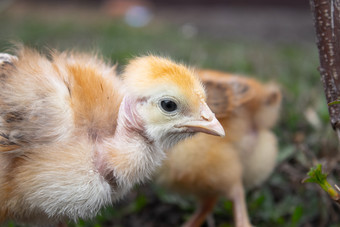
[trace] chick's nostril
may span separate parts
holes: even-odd
[[[210,116],[210,118],[203,114],[202,115],[201,117],[205,120],[210,121],[212,120]]]
[[[213,121],[215,117],[214,113],[213,113],[205,102],[202,102],[201,105],[200,110],[201,118],[206,121],[210,121],[209,122]]]
[[[214,116],[214,115],[210,113],[212,112],[208,112],[203,110],[202,112],[201,110],[201,118],[207,121],[212,121]]]

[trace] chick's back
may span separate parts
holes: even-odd
[[[61,53],[52,53],[52,61],[33,50],[21,48],[18,52],[18,60],[13,62],[11,66],[1,71],[0,88],[0,132],[3,139],[7,139],[8,143],[20,146],[43,144],[64,141],[69,139],[76,133],[83,133],[95,138],[99,136],[99,132],[113,134],[115,127],[121,96],[113,87],[119,87],[120,80],[112,76],[113,71],[98,59],[83,55]],[[0,146],[0,150],[5,148]]]

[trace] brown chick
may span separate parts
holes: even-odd
[[[139,57],[131,60],[125,69],[122,80],[115,75],[115,69],[107,65],[99,57],[70,52],[51,52],[48,58],[31,49],[19,47],[16,53],[18,57],[0,53],[0,215],[0,222],[9,219],[44,226],[54,225],[65,220],[94,217],[102,207],[107,206],[119,199],[130,190],[133,185],[147,179],[165,156],[165,151],[181,140],[198,132],[203,132],[223,136],[224,130],[205,102],[205,93],[200,81],[191,69],[167,59],[154,56]]]
[[[281,94],[277,86],[270,84],[262,84],[253,79],[233,75],[209,70],[201,70],[199,74],[206,87],[208,104],[215,113],[227,133],[227,137],[219,138],[201,134],[178,144],[170,151],[157,176],[158,183],[171,190],[184,194],[193,195],[198,199],[199,205],[194,215],[186,222],[183,226],[200,226],[214,207],[219,197],[223,196],[231,200],[233,204],[235,225],[239,227],[251,226],[249,219],[245,200],[244,189],[259,185],[268,177],[275,167],[277,152],[278,151],[276,137],[270,130],[278,118],[281,101]]]

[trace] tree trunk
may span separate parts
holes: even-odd
[[[319,52],[320,65],[319,69],[327,101],[329,103],[340,99],[340,0],[310,0],[311,9],[314,16],[314,21],[316,32],[317,44]],[[330,117],[331,125],[337,132],[340,141],[340,104],[328,105]]]

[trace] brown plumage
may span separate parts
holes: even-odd
[[[151,56],[136,58],[129,63],[123,74],[123,80],[116,76],[114,67],[109,66],[96,56],[71,52],[51,52],[49,58],[31,49],[20,47],[16,53],[18,57],[0,53],[0,222],[9,219],[46,226],[69,219],[88,218],[95,216],[100,209],[121,198],[135,184],[146,180],[165,156],[164,152],[179,141],[198,132],[204,132],[224,136],[224,130],[206,104],[204,89],[193,71],[183,65],[175,63],[168,59]]]
[[[276,136],[270,130],[277,120],[281,102],[281,94],[277,86],[273,84],[262,84],[253,79],[210,70],[201,70],[199,74],[206,87],[207,93],[207,102],[218,118],[226,132],[226,137],[222,138],[212,137],[208,135],[197,135],[190,139],[177,144],[169,153],[167,158],[160,169],[157,179],[158,183],[171,190],[184,194],[194,195],[198,200],[197,212],[186,222],[184,226],[200,226],[204,221],[206,217],[212,210],[219,197],[223,196],[233,201],[235,225],[239,227],[250,226],[244,194],[244,188],[249,188],[260,185],[270,174],[273,170],[276,162],[277,148]]]

